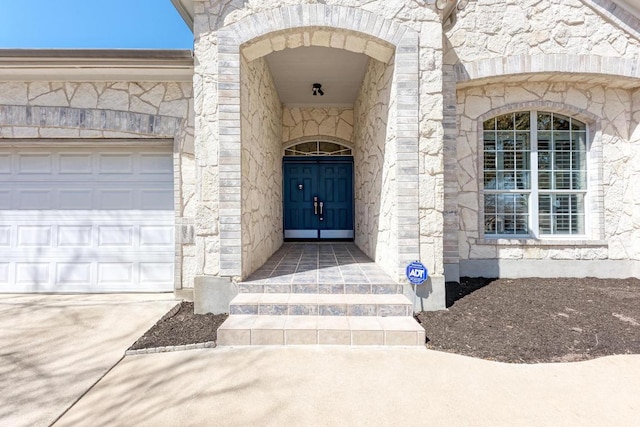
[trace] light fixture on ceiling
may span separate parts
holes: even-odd
[[[312,92],[313,96],[317,96],[319,93],[320,97],[324,95],[324,91],[320,88],[323,86],[319,83],[314,83],[312,86]]]

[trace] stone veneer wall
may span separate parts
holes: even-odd
[[[455,211],[451,202],[456,191],[445,184],[448,204],[445,208],[445,257],[455,263],[454,249],[458,249],[463,275],[493,274],[498,275],[598,275],[614,274],[600,262],[616,259],[638,260],[638,234],[637,205],[631,194],[639,194],[633,177],[638,174],[636,149],[630,138],[635,125],[629,120],[633,110],[631,88],[637,88],[640,59],[640,29],[635,18],[609,0],[547,0],[499,2],[481,0],[467,4],[464,10],[459,12],[456,24],[446,31],[445,72],[452,67],[460,89],[446,89],[445,99],[457,97],[457,129],[445,127],[445,175],[450,182],[457,176],[458,191]],[[581,241],[558,238],[539,241],[517,239],[499,240],[483,239],[480,213],[482,196],[479,192],[481,144],[478,128],[482,120],[502,112],[533,109],[556,111],[586,121],[592,138],[589,156],[589,239]],[[525,267],[524,259],[532,265],[550,260],[560,261],[537,270]],[[564,264],[562,260],[590,260],[588,264]],[[628,268],[615,268],[617,274],[629,274]],[[492,263],[493,267],[482,272],[478,268]],[[445,122],[449,104],[448,100],[445,106]]]
[[[596,5],[596,3],[612,3],[607,0],[525,0],[505,2],[489,0],[479,0],[468,3],[463,11],[459,12],[457,22],[447,35],[453,50],[449,51],[445,61],[454,62],[454,55],[462,64],[489,57],[505,57],[523,54],[531,55],[556,53],[577,55],[582,54],[606,57],[623,57],[631,58],[640,56],[640,29],[626,25],[619,20],[620,13],[615,15]],[[621,23],[625,30],[620,28]]]
[[[395,115],[395,101],[393,85],[393,62],[387,64],[371,59],[369,63],[361,89],[354,105],[355,119],[355,143],[354,152],[355,174],[355,243],[370,257],[388,273],[397,278],[398,253],[397,236],[398,219],[394,212],[398,191],[396,187],[396,155],[395,144],[391,143],[395,137],[394,129],[389,129]]]
[[[282,204],[282,109],[269,68],[264,58],[259,58],[249,62],[242,56],[241,65],[241,105],[242,119],[241,124],[242,148],[242,228],[222,231],[242,238],[242,276],[246,277],[258,268],[283,244]],[[221,209],[227,200],[227,196],[221,194]],[[221,165],[221,171],[226,170],[225,166]]]
[[[166,138],[174,140],[174,170],[176,217],[176,288],[192,287],[196,268],[193,228],[193,219],[195,212],[195,177],[192,84],[185,82],[16,82],[0,82],[0,144],[12,138],[61,138],[86,139],[87,147],[103,138],[124,139],[153,138]]]
[[[297,107],[283,107],[282,135],[282,140],[284,144],[307,140],[317,137],[321,137],[327,140],[332,140],[340,142],[353,142],[354,113],[352,108],[324,107],[305,108]]]
[[[638,122],[638,91],[587,83],[553,82],[537,82],[493,84],[465,88],[458,91],[458,109],[460,124],[457,152],[458,168],[460,226],[460,256],[462,260],[623,260],[640,261],[640,199],[640,152]],[[480,130],[483,120],[505,112],[532,109],[557,112],[574,117],[587,123],[590,140],[588,160],[589,193],[587,211],[589,227],[586,240],[562,238],[534,240],[512,239],[483,239],[480,186],[482,149]],[[565,267],[560,271],[549,269],[549,274],[584,275],[584,266]],[[603,271],[599,274],[626,275],[622,272]],[[501,271],[502,275],[513,274]],[[470,270],[462,274],[473,274]],[[548,272],[538,271],[544,276]]]
[[[218,179],[218,164],[240,165],[239,153],[241,149],[239,96],[240,88],[240,50],[247,60],[257,59],[274,51],[302,46],[322,46],[343,49],[365,54],[385,64],[395,55],[394,81],[397,114],[389,128],[395,130],[396,180],[401,191],[394,202],[394,214],[397,218],[398,263],[394,268],[394,277],[402,277],[407,262],[424,258],[431,269],[430,279],[420,303],[426,308],[444,308],[444,282],[442,256],[443,212],[442,88],[443,82],[441,69],[443,50],[441,18],[431,2],[417,2],[413,0],[329,0],[319,3],[302,0],[265,0],[261,2],[196,0],[194,4],[195,68],[196,149],[201,197],[196,224],[196,246],[200,258],[199,273],[205,275],[238,276],[242,267],[242,253],[236,239],[220,239],[217,226],[233,221],[240,209],[219,209],[219,192],[241,192],[240,172],[230,173],[226,180]],[[434,196],[420,202],[422,188]]]

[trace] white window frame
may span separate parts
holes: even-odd
[[[591,227],[590,200],[591,188],[590,184],[591,180],[589,175],[591,171],[589,154],[590,146],[590,125],[584,121],[574,117],[570,114],[540,109],[520,110],[510,112],[498,113],[489,117],[482,119],[480,123],[482,147],[480,154],[481,173],[479,175],[479,179],[482,184],[482,191],[480,197],[482,201],[480,214],[481,234],[484,239],[525,239],[548,240],[584,240],[588,238],[588,232]],[[558,114],[578,121],[585,126],[585,169],[586,175],[585,188],[581,190],[540,190],[538,177],[539,173],[538,167],[539,163],[538,134],[537,117],[538,113],[547,113]],[[530,117],[530,188],[497,191],[487,190],[484,186],[484,156],[485,152],[484,145],[484,122],[506,114],[512,114],[529,111]],[[583,233],[577,234],[541,234],[539,227],[539,193],[550,194],[583,194],[584,218]],[[486,194],[511,194],[528,194],[529,198],[528,209],[528,219],[529,234],[487,234],[485,227],[485,221],[484,202]]]

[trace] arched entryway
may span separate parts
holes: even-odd
[[[354,236],[354,189],[353,185],[354,167],[351,147],[331,141],[313,140],[298,143],[285,147],[283,161],[283,219],[285,240],[299,239],[310,240],[345,239],[352,240]]]

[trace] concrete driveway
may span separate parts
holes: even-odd
[[[48,426],[70,407],[116,364],[121,360],[127,348],[177,302],[172,293],[162,294],[47,295],[0,295],[0,426]]]
[[[515,365],[480,360],[418,348],[309,347],[277,347],[223,348],[128,356],[56,423],[55,427],[86,425],[91,426],[425,426],[637,426],[640,418],[640,356],[614,356],[591,361],[565,364]]]

